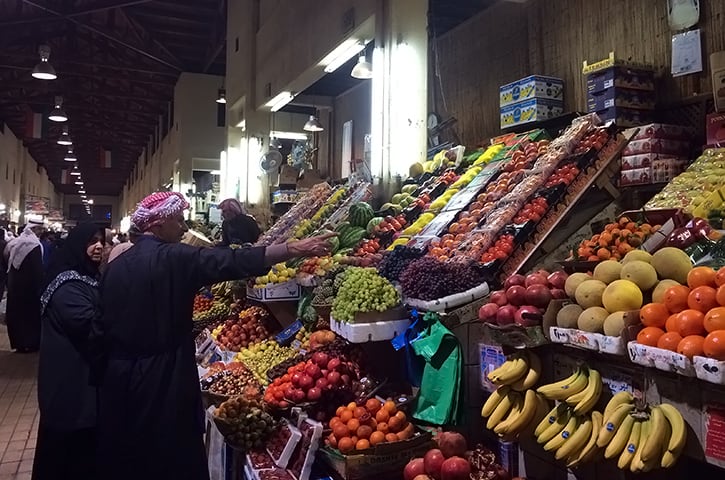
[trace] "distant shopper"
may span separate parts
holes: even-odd
[[[100,313],[100,294],[98,286],[98,276],[104,241],[104,229],[92,224],[82,224],[71,230],[63,247],[54,254],[46,276],[40,304],[42,324],[38,378],[38,400],[40,412],[40,423],[33,467],[33,480],[95,479],[96,406],[97,402],[96,389],[90,385],[91,350],[89,341],[92,322]]]
[[[227,246],[234,244],[239,245],[253,244],[257,241],[261,233],[259,226],[254,218],[247,213],[243,205],[237,200],[232,197],[221,202],[219,206],[223,220],[222,227],[222,245]]]
[[[42,220],[30,220],[18,237],[9,242],[5,249],[8,264],[6,320],[11,348],[20,353],[25,353],[37,351],[39,347],[40,337],[40,315],[39,300],[43,277],[43,266],[42,261],[43,249],[38,236],[45,229]]]
[[[5,291],[7,276],[7,264],[4,257],[3,253],[8,242],[4,228],[0,228],[0,300],[2,300]]]
[[[142,234],[134,225],[129,229],[128,236],[128,241],[119,244],[113,247],[109,255],[108,259],[108,263],[110,263],[120,255],[134,246],[134,245]]]

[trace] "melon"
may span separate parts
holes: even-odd
[[[616,280],[620,279],[620,273],[622,269],[622,265],[615,260],[607,260],[598,264],[595,268],[593,274],[594,279],[608,284]]]
[[[372,235],[374,231],[375,227],[384,221],[383,217],[373,217],[368,223],[366,227],[366,230],[368,235]]]
[[[575,294],[575,298],[577,302],[582,308],[587,309],[591,307],[602,306],[602,296],[608,285],[603,282],[598,280],[590,279],[581,283],[576,290]]]
[[[371,206],[365,202],[357,202],[350,206],[348,218],[349,222],[354,226],[366,228],[371,219],[374,217],[374,212]]]
[[[677,248],[671,247],[666,247],[657,251],[652,258],[652,264],[661,279],[672,279],[684,285],[687,283],[687,276],[692,268],[692,264],[689,256],[683,251]]]
[[[604,308],[596,306],[588,308],[581,313],[578,319],[577,325],[580,330],[593,333],[602,333],[603,329],[604,323],[609,314]]]
[[[581,283],[587,280],[591,280],[593,278],[585,273],[578,272],[574,273],[568,277],[565,283],[565,292],[569,297],[574,298],[576,290]]]
[[[657,273],[654,267],[645,261],[637,260],[633,260],[624,265],[621,270],[620,277],[625,280],[629,280],[637,285],[641,290],[646,291],[654,287],[658,283]]]
[[[643,294],[639,287],[634,283],[628,280],[616,280],[607,287],[602,296],[602,302],[605,309],[610,312],[637,310],[642,307],[643,299]]]

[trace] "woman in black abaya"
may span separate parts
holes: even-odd
[[[96,389],[90,386],[89,360],[90,356],[89,337],[92,322],[100,315],[100,296],[97,279],[104,245],[104,230],[92,224],[83,224],[71,230],[63,247],[54,254],[45,281],[45,288],[41,298],[41,319],[42,323],[38,381],[38,397],[40,412],[40,424],[33,470],[33,480],[95,480],[96,406],[97,402]]]

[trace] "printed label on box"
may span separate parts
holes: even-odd
[[[497,386],[492,383],[487,377],[489,373],[502,365],[505,361],[505,356],[501,347],[494,345],[479,344],[480,360],[481,384],[483,388],[490,392],[496,390]]]
[[[503,107],[500,110],[500,122],[501,128],[504,128],[527,123],[534,122],[557,117],[563,113],[563,103],[537,99],[531,99],[525,101]]]
[[[563,80],[558,78],[533,75],[499,87],[501,107],[532,98],[537,98],[563,101]]]
[[[717,408],[709,405],[706,409],[707,415],[705,446],[705,452],[708,457],[721,460],[725,460],[725,410],[721,408]]]

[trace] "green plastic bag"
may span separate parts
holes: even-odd
[[[440,323],[438,315],[427,313],[424,317],[427,327],[422,333],[412,344],[414,351],[425,360],[425,365],[419,393],[414,406],[413,415],[415,419],[437,425],[453,425],[459,422],[462,412],[460,406],[462,394],[461,386],[463,367],[463,361],[460,343],[453,333]]]

